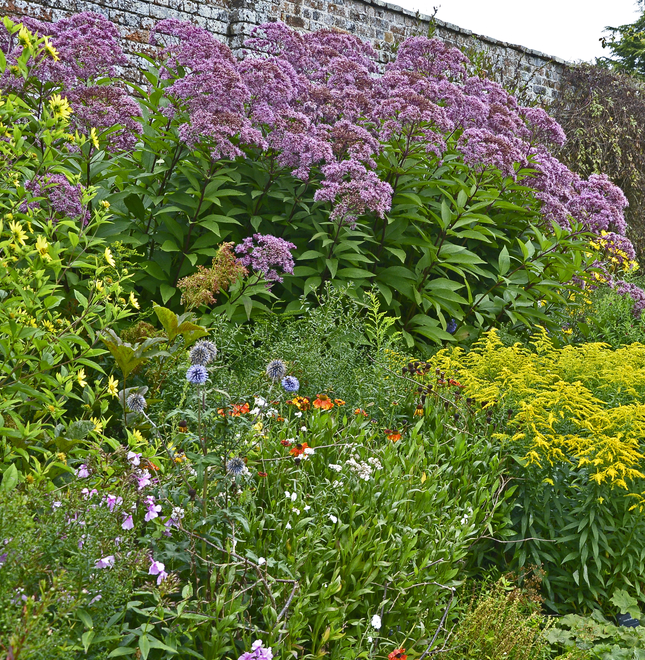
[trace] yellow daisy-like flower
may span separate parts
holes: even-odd
[[[134,429],[136,430],[131,431],[132,436],[140,443],[144,443],[145,441],[142,435],[138,429]]]
[[[48,320],[44,320],[42,324],[45,329],[52,333],[56,333],[56,329],[54,325]]]
[[[117,397],[119,389],[118,388],[119,383],[111,374],[108,379],[107,391],[114,397]]]
[[[20,224],[16,221],[12,221],[9,225],[11,231],[14,239],[19,244],[24,246],[27,235]]]
[[[94,427],[93,431],[98,434],[102,433],[103,429],[103,422],[97,418],[94,417],[90,420],[94,423]]]
[[[84,369],[85,368],[82,368],[77,372],[76,377],[78,382],[81,387],[86,387],[87,385],[87,381],[85,380],[86,376]]]
[[[252,427],[255,431],[260,432],[263,430],[263,424],[262,422],[258,422]]]
[[[109,210],[110,206],[111,206],[109,201],[105,200],[103,200],[98,204],[105,210]]]
[[[107,249],[106,247],[104,254],[106,262],[112,267],[116,267],[116,263],[109,247]]]
[[[49,245],[45,237],[41,235],[39,235],[36,242],[36,248],[42,258],[47,261],[51,261],[51,257],[49,253]]]
[[[92,126],[90,133],[90,139],[93,145],[96,149],[100,149],[99,143],[98,136],[95,128],[93,127]]]
[[[54,46],[50,43],[49,37],[45,37],[43,45],[45,52],[55,61],[59,61],[59,55],[57,51]]]
[[[140,309],[140,306],[133,292],[130,292],[129,299],[130,305],[136,309]]]
[[[96,290],[100,293],[102,293],[104,290],[104,286],[102,281],[98,280],[95,283]]]
[[[49,100],[49,106],[54,118],[66,120],[70,117],[73,111],[66,98],[62,98],[60,94],[54,94]]]

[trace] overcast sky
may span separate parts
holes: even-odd
[[[484,35],[524,46],[571,61],[591,61],[597,57],[609,55],[608,51],[602,47],[599,41],[606,25],[615,26],[634,22],[640,14],[636,0],[535,0],[531,2],[518,0],[388,0],[394,4],[426,14],[431,14],[434,6],[439,6],[437,18]]]

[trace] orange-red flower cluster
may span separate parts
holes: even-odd
[[[405,653],[405,648],[399,648],[391,652],[388,656],[388,660],[407,660],[407,656]]]
[[[368,413],[364,410],[360,408],[356,408],[354,412],[355,415],[362,415],[365,417],[369,416],[368,415]]]
[[[234,404],[232,410],[228,411],[228,416],[239,416],[249,413],[250,408],[248,403],[237,403],[239,404]],[[218,410],[218,414],[223,416],[225,413],[225,409],[221,408]]]
[[[402,438],[402,434],[398,431],[396,430],[386,429],[385,431],[386,437],[390,440],[394,442],[396,442]]]
[[[316,409],[327,410],[334,408],[334,403],[331,398],[325,395],[318,394],[316,399],[314,400],[313,405]]]
[[[306,443],[298,443],[293,446],[289,453],[295,457],[299,456],[303,454],[304,454],[305,449],[309,448],[309,447],[308,443],[304,442]]]

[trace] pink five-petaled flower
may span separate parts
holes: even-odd
[[[115,558],[113,555],[109,555],[100,559],[95,562],[95,568],[99,569],[108,568],[112,568],[115,562]]]
[[[141,453],[137,453],[133,451],[129,451],[127,455],[127,459],[135,467],[140,465],[140,460],[142,455]]]
[[[141,490],[150,484],[151,480],[151,476],[149,470],[142,470],[139,477],[137,477],[138,481],[138,490]]]
[[[156,561],[153,559],[151,559],[151,564],[148,573],[151,575],[157,575],[157,584],[159,585],[168,575],[165,569],[164,563]]]
[[[124,511],[123,516],[124,514],[124,520],[121,525],[122,529],[126,530],[130,530],[134,528],[133,518],[132,514],[126,514]]]
[[[252,645],[250,652],[246,652],[241,655],[238,660],[273,660],[273,655],[271,648],[265,648],[261,640],[256,640]]]
[[[105,499],[108,509],[112,512],[116,506],[122,504],[123,498],[119,496],[108,494]]]
[[[92,498],[95,494],[99,494],[97,489],[93,489],[91,490],[87,488],[83,488],[81,491],[82,494],[84,499],[88,499]]]
[[[77,478],[81,479],[88,478],[90,475],[88,468],[86,464],[81,464],[77,469],[75,473]]]
[[[148,496],[145,501],[147,508],[147,512],[144,518],[147,523],[152,520],[158,516],[162,509],[161,505],[156,505],[154,496]]]

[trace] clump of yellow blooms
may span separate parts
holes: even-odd
[[[518,344],[505,347],[496,330],[491,330],[467,352],[457,347],[443,349],[432,358],[431,363],[460,381],[465,386],[463,394],[480,402],[496,402],[515,412],[506,432],[495,436],[513,452],[521,452],[527,465],[550,466],[565,462],[576,468],[584,468],[593,482],[623,489],[636,498],[635,507],[645,508],[645,493],[638,493],[640,480],[645,478],[645,457],[641,443],[645,436],[645,345],[636,343],[616,349],[602,343],[590,343],[556,349],[544,329],[539,327],[528,347]]]

